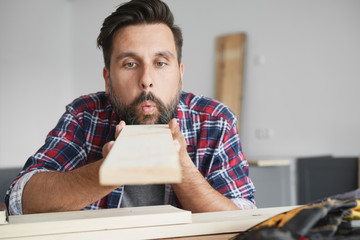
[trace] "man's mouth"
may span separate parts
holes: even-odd
[[[149,101],[146,101],[142,102],[140,106],[142,110],[145,115],[151,114],[155,111],[156,107],[155,103],[151,101],[147,100]]]

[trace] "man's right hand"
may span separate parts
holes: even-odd
[[[106,157],[110,151],[115,142],[116,141],[111,141],[107,143],[103,146],[102,151],[103,158],[107,158]],[[117,139],[117,138],[126,124],[124,121],[120,121],[120,123],[116,126],[115,139]]]
[[[50,212],[63,211],[80,210],[92,203],[99,200],[120,186],[102,186],[99,182],[99,169],[102,163],[114,144],[114,141],[110,141],[104,145],[102,151],[103,159],[69,171],[63,172],[52,171],[50,172],[41,172],[32,176],[25,186],[22,195],[22,210],[23,214],[30,213]],[[122,120],[116,127],[115,139],[117,138],[126,124]]]

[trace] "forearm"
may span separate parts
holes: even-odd
[[[22,206],[24,214],[30,213],[49,212],[62,211],[79,210],[92,203],[100,199],[108,194],[116,188],[116,186],[108,186],[104,187],[99,184],[99,168],[103,160],[101,160],[67,172],[44,172],[34,175],[25,186],[22,195]]]
[[[172,184],[173,188],[183,208],[195,212],[225,211],[226,210],[239,210],[239,208],[230,200],[214,189],[205,179],[198,170],[187,153],[185,140],[175,119],[172,119],[169,124],[173,137],[173,139],[177,141],[179,149],[179,159],[182,169],[182,182],[178,184]]]
[[[183,165],[183,176],[182,183],[178,184],[173,184],[173,188],[178,198],[184,209],[189,210],[193,212],[209,212],[218,211],[239,210],[239,208],[229,199],[224,196],[213,188],[205,179],[201,174],[193,163],[189,161],[187,161],[186,165]]]

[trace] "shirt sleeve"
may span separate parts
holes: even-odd
[[[55,128],[47,135],[45,143],[37,152],[28,159],[22,171],[10,186],[5,197],[5,202],[10,214],[21,214],[22,212],[21,201],[23,189],[25,185],[34,174],[44,171],[56,171],[61,172],[68,171],[80,166],[85,165],[85,161],[87,154],[85,150],[85,139],[81,124],[75,114],[71,112],[71,108],[68,107],[67,110],[61,118]]]
[[[236,126],[236,118],[234,121],[230,122],[223,120],[222,128],[219,133],[217,146],[212,159],[212,164],[208,178],[209,183],[218,191],[231,200],[241,209],[250,209],[255,208],[256,201],[252,193],[256,191],[254,185],[249,176],[249,166],[241,148],[240,140]]]
[[[243,198],[234,198],[230,199],[233,203],[237,205],[238,208],[239,206],[239,209],[244,210],[256,209],[257,208],[255,204],[251,201],[247,199]]]
[[[23,175],[17,181],[10,192],[9,193],[9,211],[10,215],[21,215],[23,214],[22,207],[22,198],[23,190],[25,186],[32,176],[33,176],[38,173],[47,171],[49,170],[43,169],[42,170],[38,169],[40,170],[35,170],[27,173]]]

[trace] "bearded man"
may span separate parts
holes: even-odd
[[[103,51],[105,66],[103,70],[106,91],[80,97],[66,107],[66,111],[54,129],[48,134],[45,144],[32,156],[28,159],[22,171],[9,188],[5,201],[11,214],[19,214],[90,209],[112,208],[168,204],[195,212],[203,212],[255,208],[254,187],[248,175],[248,164],[241,149],[239,136],[236,127],[237,120],[235,115],[223,104],[211,99],[182,91],[184,66],[181,61],[182,35],[180,28],[174,25],[173,15],[166,4],[158,0],[134,0],[120,6],[117,10],[105,19],[98,38],[98,45]],[[99,181],[99,168],[112,146],[126,124],[168,124],[174,140],[180,143],[179,157],[183,178],[181,183],[137,186],[100,186]]]

